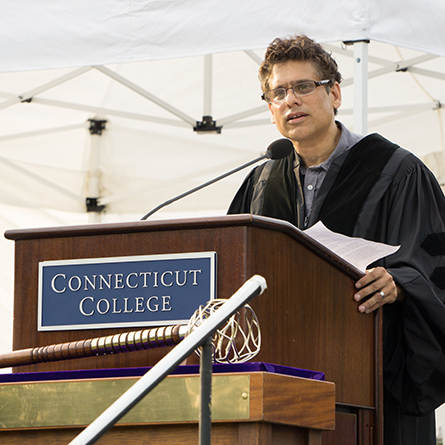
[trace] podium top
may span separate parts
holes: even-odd
[[[93,224],[53,227],[6,230],[4,236],[8,239],[16,241],[50,238],[127,234],[127,233],[171,231],[186,230],[219,229],[231,227],[252,227],[281,232],[289,236],[349,275],[353,279],[358,280],[363,274],[360,270],[337,255],[293,225],[286,221],[268,217],[249,214],[240,214],[214,217],[145,221],[138,221],[119,223]]]

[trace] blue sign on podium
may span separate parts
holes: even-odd
[[[156,326],[186,324],[197,308],[215,298],[216,290],[216,252],[199,252],[193,253],[67,260],[39,262],[38,331]]]

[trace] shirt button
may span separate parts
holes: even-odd
[[[308,190],[312,191],[314,187],[312,186],[314,185],[308,185],[307,188]]]

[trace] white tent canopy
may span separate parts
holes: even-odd
[[[189,56],[265,48],[272,39],[278,36],[303,32],[321,42],[371,40],[445,56],[445,37],[442,26],[445,18],[443,0],[429,0],[421,2],[413,0],[388,1],[384,0],[335,0],[331,1],[315,0],[284,1],[230,0],[158,0],[75,0],[17,0],[0,4],[1,30],[0,71],[36,70],[78,66],[86,66],[168,59]]]
[[[101,221],[135,220],[160,203],[258,156],[279,134],[271,123],[267,106],[261,102],[257,74],[266,46],[276,37],[304,33],[324,44],[338,61],[342,75],[343,104],[338,117],[353,130],[354,88],[358,83],[360,69],[368,91],[367,111],[369,132],[377,131],[425,159],[439,177],[445,176],[443,159],[445,119],[440,105],[445,102],[445,3],[441,0],[387,2],[383,0],[282,1],[148,0],[18,0],[0,3],[0,229],[4,230],[20,227],[51,226]],[[154,218],[223,214],[246,172],[242,172],[183,200],[156,214]],[[13,250],[12,241],[2,241],[0,296],[2,313],[1,350],[11,349]],[[211,116],[216,127],[222,127],[220,134],[192,130],[206,116]],[[86,198],[96,198],[107,212],[86,212]],[[90,135],[91,121],[106,121],[101,135]],[[368,61],[357,68],[357,47]],[[371,43],[349,46],[343,42],[369,41]]]

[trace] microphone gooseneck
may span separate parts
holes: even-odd
[[[272,160],[276,160],[284,158],[291,154],[293,147],[292,142],[288,139],[281,138],[271,143],[268,147],[265,154],[251,161],[224,174],[205,183],[186,192],[163,203],[158,206],[142,217],[141,220],[145,220],[150,216],[162,208],[203,188],[216,182],[241,170],[266,158]]]

